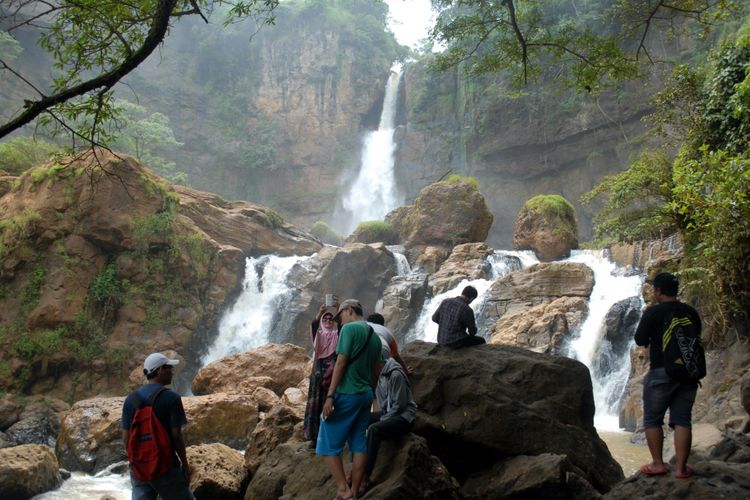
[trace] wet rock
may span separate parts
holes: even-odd
[[[28,417],[18,421],[7,429],[6,434],[7,439],[16,444],[41,444],[54,447],[56,438],[60,425],[58,415],[37,415]]]
[[[588,370],[583,364],[572,359],[544,355],[509,346],[487,345],[457,350],[443,348],[435,344],[417,341],[408,344],[401,356],[415,370],[411,377],[415,400],[421,405],[414,431],[428,439],[432,451],[461,483],[476,470],[478,463],[489,465],[511,456],[549,453],[567,456],[571,463],[583,472],[583,477],[599,491],[606,491],[623,478],[622,469],[614,460],[593,426],[594,407],[592,386]]]
[[[413,273],[406,276],[395,276],[383,293],[383,305],[380,312],[384,316],[386,325],[396,337],[399,342],[403,344],[407,330],[417,320],[424,305],[427,294],[427,274],[419,273]]]
[[[14,446],[14,442],[13,444],[7,437],[4,432],[0,431],[0,448],[4,448],[12,446]]]
[[[58,470],[58,463],[52,448],[42,445],[29,444],[0,449],[0,498],[7,500],[25,500],[39,494],[55,489],[61,484],[62,480]]]
[[[243,498],[243,493],[249,477],[245,467],[242,453],[222,444],[215,443],[187,447],[186,451],[192,474],[190,486],[196,498],[238,500]]]
[[[632,297],[615,303],[606,314],[605,321],[605,330],[601,345],[595,357],[597,361],[594,369],[600,378],[617,369],[616,362],[627,350],[631,344],[641,316],[641,299],[637,297]]]
[[[566,258],[570,255],[570,251],[578,247],[577,232],[578,232],[574,207],[560,195],[539,195],[527,201],[519,212],[516,221],[513,239],[513,248],[517,250],[533,250],[540,261],[547,262]]]
[[[223,357],[203,367],[194,378],[192,386],[194,394],[198,395],[222,392],[251,394],[259,387],[266,387],[272,390],[280,397],[288,387],[296,387],[310,372],[310,358],[304,349],[292,344],[266,344],[250,351]]]
[[[487,259],[493,252],[493,249],[484,243],[466,243],[454,247],[448,259],[441,265],[439,270],[430,276],[429,283],[433,296],[438,295],[453,288],[464,279],[472,280],[477,279],[490,279],[492,271],[491,266]]]

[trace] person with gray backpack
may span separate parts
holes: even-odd
[[[668,469],[663,460],[663,426],[666,409],[670,412],[669,426],[673,429],[676,459],[675,478],[689,478],[695,473],[687,463],[692,441],[691,413],[700,379],[706,375],[705,353],[701,343],[701,318],[695,309],[677,299],[679,284],[677,277],[669,273],[661,273],[646,282],[653,286],[655,303],[645,310],[633,338],[638,346],[650,346],[650,369],[644,381],[643,398],[644,428],[652,462],[641,467],[640,473],[650,476],[667,474]]]

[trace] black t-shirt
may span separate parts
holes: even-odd
[[[689,316],[695,325],[697,325],[699,334],[701,330],[701,322],[700,317],[695,309],[688,305],[678,301],[670,301],[657,304],[650,306],[644,311],[636,331],[634,338],[637,345],[642,346],[650,346],[650,365],[651,369],[660,368],[664,366],[661,342],[663,334],[668,322],[676,311],[681,310],[683,314]]]

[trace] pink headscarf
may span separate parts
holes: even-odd
[[[321,318],[314,342],[314,360],[326,358],[335,353],[338,340],[338,326],[332,321],[332,327],[328,327],[324,326],[323,318],[327,316],[333,316],[329,313],[325,313]]]

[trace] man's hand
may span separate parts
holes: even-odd
[[[334,409],[333,397],[327,397],[323,407],[322,416],[323,420],[326,420],[332,413]]]

